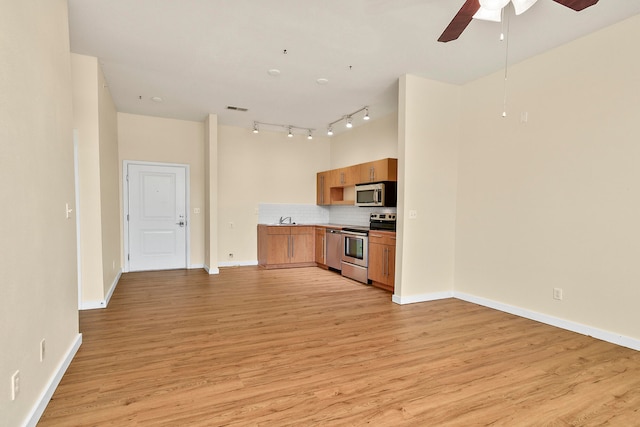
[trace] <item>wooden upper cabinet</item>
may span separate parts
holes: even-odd
[[[358,164],[353,166],[336,169],[331,171],[331,187],[343,187],[352,186],[358,183],[359,177],[359,168]]]
[[[383,181],[397,181],[397,159],[388,158],[358,165],[359,169],[359,183],[363,183]]]
[[[331,171],[326,171],[324,172],[319,172],[317,175],[317,205],[330,205],[331,203],[330,191],[331,185]]]
[[[357,184],[382,181],[397,181],[397,159],[389,158],[376,161],[317,173],[316,200],[316,205],[353,205],[354,201],[352,195],[354,191],[347,187],[353,187]],[[350,200],[344,197],[350,197]]]

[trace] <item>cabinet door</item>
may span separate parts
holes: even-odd
[[[321,172],[317,174],[317,205],[330,205],[330,171],[325,172]]]
[[[326,230],[323,228],[316,228],[315,233],[315,262],[319,264],[326,265]]]
[[[360,181],[364,183],[368,182],[389,181],[397,181],[397,159],[383,159],[377,161],[365,163],[360,165],[360,174],[359,172]]]
[[[290,234],[271,234],[268,236],[267,255],[267,264],[284,264],[289,263],[290,257]]]
[[[355,185],[359,179],[359,172],[360,170],[358,165],[354,165],[356,166],[352,166],[333,170],[331,172],[330,187],[346,187]]]
[[[291,234],[291,256],[290,261],[292,264],[297,263],[305,263],[314,262],[315,255],[314,238],[315,237],[313,233],[307,234]]]
[[[396,250],[395,246],[387,246],[387,280],[386,284],[391,288],[389,289],[393,291],[394,286],[395,282],[395,268]]]
[[[375,282],[386,283],[386,274],[385,276],[387,262],[386,259],[387,250],[386,252],[387,245],[369,243],[369,249],[368,278]]]

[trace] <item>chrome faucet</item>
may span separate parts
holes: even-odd
[[[288,217],[280,217],[279,222],[279,224],[284,224],[286,223],[291,224],[292,222],[292,220],[290,216]]]

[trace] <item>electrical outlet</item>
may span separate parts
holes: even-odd
[[[40,343],[40,362],[43,362],[45,358],[45,339],[42,339]]]
[[[11,377],[11,399],[12,401],[16,399],[20,391],[20,373],[18,369]]]
[[[229,253],[228,256],[229,259],[233,259],[234,255],[233,253]]]
[[[563,290],[560,288],[554,288],[553,291],[553,298],[556,300],[562,300],[563,298]]]
[[[417,210],[409,210],[409,218],[412,219],[416,219],[418,215],[418,214]]]
[[[194,214],[200,214],[201,211],[200,208],[194,208],[193,211]]]

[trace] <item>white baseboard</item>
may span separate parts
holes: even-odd
[[[219,263],[219,267],[230,267],[249,266],[255,266],[259,265],[257,260],[254,261],[241,261],[221,262]]]
[[[105,300],[105,308],[107,307],[114,292],[118,284],[122,274],[122,270],[120,269],[111,285],[109,290],[107,293]]]
[[[82,343],[82,334],[79,333],[68,350],[65,356],[57,368],[46,387],[38,399],[26,420],[25,426],[31,427],[35,427],[45,410],[63,376],[76,354]]]
[[[94,301],[82,301],[80,309],[81,310],[103,309],[107,307],[110,300],[118,284],[122,274],[122,270],[119,270],[115,278],[110,287],[104,300]]]
[[[400,305],[407,304],[425,302],[443,299],[450,298],[454,296],[452,291],[446,291],[442,292],[437,292],[433,293],[416,295],[412,295],[404,297],[395,294],[391,297],[393,302]]]
[[[207,273],[211,275],[219,274],[219,268],[212,268],[205,264],[204,265],[203,267]]]
[[[530,310],[502,303],[477,296],[454,291],[455,298],[480,305],[519,316],[570,331],[589,336],[608,342],[635,350],[640,351],[640,340],[607,331],[589,326],[548,315]]]

